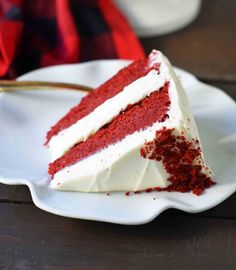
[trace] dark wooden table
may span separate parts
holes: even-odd
[[[192,269],[223,270],[236,269],[236,193],[220,205],[204,213],[192,215],[176,210],[169,210],[163,213],[151,223],[140,226],[124,226],[65,218],[47,213],[34,206],[28,189],[23,186],[7,186],[0,184],[0,269],[89,269]],[[171,60],[174,64],[191,72],[203,81],[221,88],[236,100],[236,0],[205,0],[199,17],[194,23],[185,29],[175,33],[161,37],[155,37],[141,40],[147,52],[154,48],[161,49]]]

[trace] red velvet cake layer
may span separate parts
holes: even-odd
[[[147,143],[141,150],[141,156],[162,162],[166,170],[170,175],[168,179],[171,185],[164,189],[158,187],[149,189],[147,191],[155,190],[159,191],[163,190],[170,191],[187,192],[192,191],[194,194],[199,195],[207,188],[215,184],[210,177],[202,172],[202,166],[198,159],[201,155],[201,151],[198,140],[187,141],[184,136],[175,136],[173,132],[175,129],[168,129],[164,128],[161,130],[156,132],[156,138],[152,141]]]
[[[159,90],[152,93],[147,97],[136,104],[130,105],[122,112],[118,115],[108,124],[104,126],[98,131],[94,134],[90,136],[87,140],[76,145],[71,149],[63,156],[58,159],[49,165],[49,174],[53,176],[56,172],[85,158],[97,152],[102,149],[121,140],[128,135],[140,130],[144,129],[156,122],[161,122],[165,120],[168,116],[167,112],[169,111],[170,101],[168,93],[169,84],[167,82],[164,87]]]
[[[114,76],[109,80],[88,95],[84,97],[78,105],[73,108],[60,120],[55,124],[47,134],[46,139],[46,145],[53,136],[57,134],[62,130],[70,126],[93,111],[94,109],[108,99],[111,98],[123,90],[123,88],[139,78],[146,75],[151,69],[158,69],[159,67],[155,64],[149,67],[148,64],[148,58],[144,58],[144,59],[136,61],[132,63],[127,67],[121,70]],[[91,75],[91,81],[92,79],[92,73]]]

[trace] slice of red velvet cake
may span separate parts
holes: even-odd
[[[91,192],[126,191],[157,190],[179,191],[184,192],[192,191],[196,194],[200,194],[205,189],[214,184],[211,178],[211,172],[205,164],[196,125],[190,111],[188,101],[184,91],[168,60],[161,52],[153,50],[147,58],[134,62],[120,71],[113,77],[81,100],[81,102],[63,117],[47,134],[47,144],[52,154],[53,161],[49,166],[49,173],[52,178],[51,187],[56,189]]]

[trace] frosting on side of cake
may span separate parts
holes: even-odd
[[[168,114],[170,116],[163,122],[156,122],[144,130],[141,130],[127,136],[122,140],[105,148],[98,152],[55,173],[50,187],[61,190],[69,190],[91,192],[128,191],[132,191],[143,190],[152,187],[167,188],[170,184],[168,181],[169,175],[165,169],[161,161],[152,160],[141,157],[140,153],[140,149],[144,146],[147,141],[152,141],[155,137],[157,131],[163,128],[174,129],[177,136],[182,135],[188,140],[194,139],[200,141],[194,120],[190,111],[186,95],[167,58],[157,51],[153,51],[150,57],[150,61],[154,61],[160,64],[160,75],[152,74],[157,77],[162,76],[169,84],[169,95],[171,103]],[[200,165],[205,166],[202,153],[198,161]]]
[[[51,183],[51,187],[62,190],[74,190],[90,192],[95,192],[143,190],[144,189],[155,186],[166,187],[168,184],[166,180],[168,176],[161,162],[152,161],[148,159],[145,159],[140,156],[140,148],[143,146],[145,139],[152,139],[155,135],[155,130],[161,126],[157,123],[144,131],[133,133],[120,142],[110,146],[93,155],[90,156],[75,164],[65,168],[56,173]]]

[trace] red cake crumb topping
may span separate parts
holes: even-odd
[[[53,136],[58,134],[62,130],[70,126],[93,111],[97,107],[105,101],[110,98],[118,94],[123,88],[139,78],[146,75],[152,68],[158,70],[160,66],[156,65],[149,66],[148,58],[144,58],[144,59],[136,61],[132,63],[127,67],[121,70],[114,76],[92,92],[88,95],[83,98],[80,103],[69,111],[61,120],[56,123],[47,134],[46,139],[46,145]],[[91,75],[91,81],[92,79],[92,73]]]
[[[169,175],[168,181],[172,184],[166,188],[162,189],[158,187],[156,188],[150,188],[145,191],[147,192],[164,190],[169,191],[187,192],[192,191],[194,194],[199,195],[207,188],[215,184],[211,178],[202,172],[202,167],[201,163],[197,161],[201,154],[201,149],[200,149],[198,140],[188,141],[183,135],[179,136],[174,135],[174,129],[168,129],[164,128],[161,130],[156,132],[156,137],[152,142],[147,142],[140,152],[142,157],[151,159],[159,161],[162,161],[165,168]]]
[[[160,89],[152,93],[147,97],[136,104],[130,105],[122,112],[118,115],[109,123],[104,126],[98,131],[92,135],[85,141],[77,144],[64,155],[49,165],[49,174],[52,176],[58,171],[83,159],[105,148],[110,145],[115,143],[121,140],[128,135],[140,130],[144,129],[150,126],[154,123],[163,121],[166,117],[168,110],[169,110],[170,102],[168,93],[169,83],[167,83]]]

